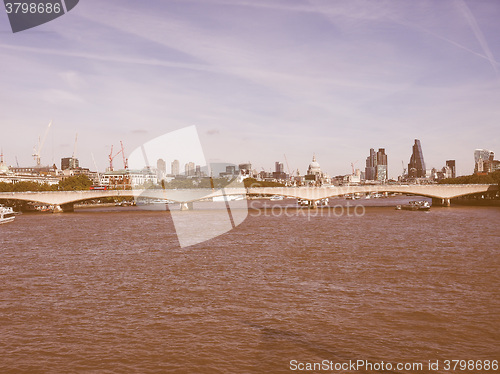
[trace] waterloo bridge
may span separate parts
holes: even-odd
[[[214,198],[233,195],[244,196],[282,196],[288,198],[295,198],[309,201],[311,207],[315,207],[318,202],[323,199],[351,194],[386,193],[398,193],[428,197],[433,199],[433,206],[450,206],[450,200],[457,197],[498,191],[500,187],[496,184],[434,184],[430,185],[402,184],[388,184],[384,185],[337,186],[319,187],[243,187],[215,189],[148,189],[114,190],[62,191],[32,192],[0,192],[0,200],[13,200],[39,203],[53,206],[55,211],[73,211],[75,203],[91,200],[96,200],[107,198],[131,197],[135,198],[160,199],[180,204],[182,210],[192,209],[194,201],[210,200]]]

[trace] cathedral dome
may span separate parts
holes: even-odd
[[[309,175],[320,174],[321,174],[321,169],[319,164],[316,160],[316,159],[314,155],[312,161],[309,165],[308,172]]]

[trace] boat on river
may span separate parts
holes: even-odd
[[[11,222],[15,219],[15,214],[16,214],[11,207],[8,207],[0,206],[0,224]]]
[[[429,211],[431,207],[428,201],[410,201],[409,204],[401,205],[397,205],[396,208],[398,210],[423,211]]]

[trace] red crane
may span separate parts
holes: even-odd
[[[123,148],[114,155],[113,154],[113,146],[112,144],[111,149],[109,156],[109,171],[113,171],[113,159],[119,154],[123,151]]]
[[[124,150],[124,147],[122,141],[120,141],[121,147],[121,151],[120,151],[122,154],[123,159],[124,169],[128,169],[128,158],[126,158]]]

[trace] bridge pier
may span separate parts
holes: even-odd
[[[193,210],[193,202],[184,202],[180,203],[180,210],[183,211]]]
[[[451,202],[450,198],[432,198],[432,206],[449,207],[450,207],[451,203]]]
[[[74,212],[74,203],[67,203],[65,204],[58,204],[54,205],[53,213],[66,212]]]

